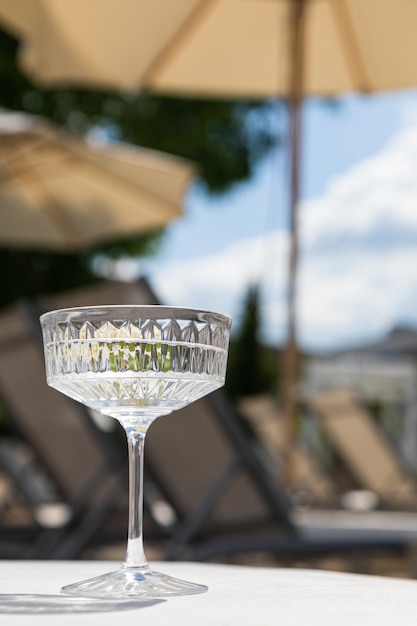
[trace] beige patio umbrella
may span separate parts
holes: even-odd
[[[22,38],[21,59],[23,65],[33,78],[46,85],[73,84],[120,89],[146,88],[166,93],[265,98],[288,95],[292,71],[292,55],[288,40],[290,14],[294,5],[306,4],[304,47],[303,91],[305,95],[333,95],[348,91],[373,91],[407,87],[415,82],[417,3],[411,0],[270,0],[72,0],[0,0],[0,22]]]
[[[194,168],[182,159],[153,151],[128,147],[120,144],[101,147],[89,143],[57,128],[38,118],[19,113],[0,113],[0,245],[36,249],[75,250],[164,227],[182,213],[182,204],[186,190],[194,175]]]
[[[22,39],[21,60],[23,66],[35,80],[46,85],[81,85],[122,90],[147,89],[158,93],[216,97],[251,98],[285,97],[290,101],[290,203],[291,241],[289,257],[288,324],[285,370],[286,385],[285,404],[290,439],[294,437],[297,359],[296,315],[298,239],[299,160],[301,128],[300,104],[306,96],[331,96],[354,91],[368,93],[417,86],[417,2],[413,0],[177,0],[169,2],[165,0],[74,0],[65,3],[60,0],[0,0],[0,21]]]

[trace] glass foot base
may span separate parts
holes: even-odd
[[[133,568],[123,567],[117,571],[112,572],[93,578],[66,586],[61,589],[61,593],[82,597],[111,598],[115,599],[132,598],[163,598],[173,596],[196,594],[205,592],[208,588],[202,585],[186,582],[152,570],[148,567],[140,568]]]

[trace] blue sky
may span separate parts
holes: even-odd
[[[374,96],[348,96],[332,106],[319,101],[308,101],[303,110],[302,201],[300,212],[301,246],[299,301],[299,332],[304,347],[319,350],[377,339],[397,323],[417,324],[417,266],[417,90]],[[271,344],[283,341],[285,310],[283,299],[285,287],[288,208],[286,198],[288,168],[284,151],[279,149],[261,166],[253,180],[239,186],[222,198],[208,199],[196,188],[191,188],[187,196],[184,215],[168,228],[163,248],[157,258],[142,263],[142,270],[150,279],[164,302],[219,310],[232,315],[237,326],[245,292],[251,281],[261,280],[263,336]]]

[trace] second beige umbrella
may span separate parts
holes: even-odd
[[[37,118],[18,113],[0,113],[0,246],[38,249],[76,250],[162,228],[181,214],[185,192],[194,175],[193,167],[186,161],[166,154],[119,144],[99,147],[77,138]]]

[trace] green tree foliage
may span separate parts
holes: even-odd
[[[99,128],[115,139],[181,156],[197,163],[201,183],[209,193],[223,193],[234,184],[250,178],[257,164],[277,142],[270,124],[271,103],[263,102],[256,103],[155,97],[147,93],[127,94],[81,89],[42,89],[36,86],[20,70],[17,64],[18,41],[0,29],[0,106],[7,109],[20,110],[45,117],[79,135],[84,135],[94,128]],[[1,275],[0,284],[0,305],[6,304],[20,295],[31,295],[37,291],[49,291],[55,288],[58,280],[61,289],[72,287],[95,278],[90,268],[90,262],[97,249],[83,251],[81,255],[57,254],[45,252],[0,250]],[[151,233],[128,240],[108,243],[97,250],[114,256],[124,254],[139,256],[152,252],[160,239],[160,233]]]
[[[272,390],[276,387],[277,375],[277,364],[272,358],[272,352],[260,342],[259,337],[261,325],[259,297],[259,289],[256,285],[250,287],[244,302],[242,318],[239,328],[232,338],[229,351],[228,373],[225,387],[228,394],[233,397],[252,395]]]

